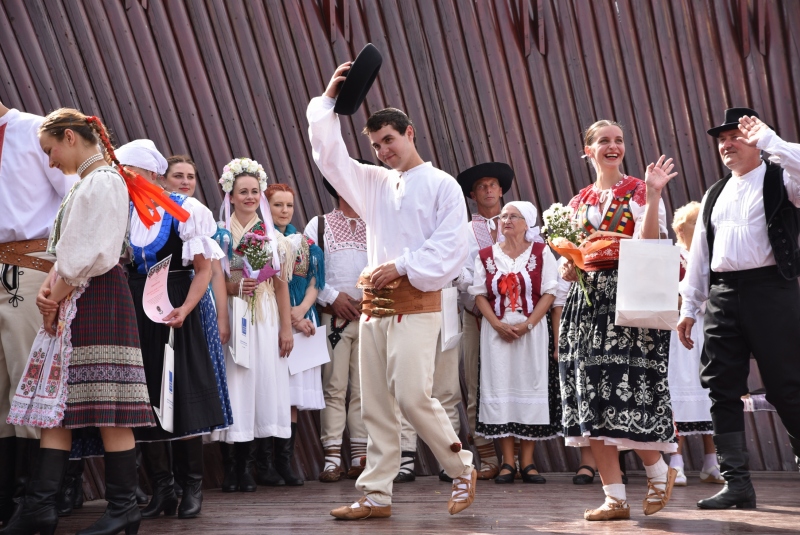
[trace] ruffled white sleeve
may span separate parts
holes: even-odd
[[[217,243],[213,238],[218,228],[211,211],[197,200],[190,197],[184,201],[182,206],[190,214],[187,221],[178,225],[178,235],[184,243],[182,250],[182,262],[184,267],[192,263],[196,255],[201,255],[208,260],[218,260],[223,258],[224,254]]]
[[[546,294],[557,295],[558,283],[558,264],[549,246],[545,246],[542,252],[543,265],[542,268],[541,288],[540,295],[544,296]]]
[[[634,233],[632,238],[637,239],[641,239],[641,234],[643,227],[643,220],[644,218],[646,205],[639,205],[632,198],[630,202],[631,212],[635,221]],[[659,199],[658,215],[659,225],[659,232],[662,237],[668,236],[666,210],[663,199]]]
[[[127,189],[121,176],[110,168],[102,168],[85,177],[65,208],[62,219],[60,238],[56,246],[57,272],[71,286],[80,286],[86,284],[90,278],[107,273],[119,262],[128,227],[129,199]]]
[[[486,287],[486,271],[481,260],[480,256],[476,257],[474,262],[473,281],[472,285],[467,288],[468,293],[473,296],[483,295],[484,296],[488,295],[488,291]]]

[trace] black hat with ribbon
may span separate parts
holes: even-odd
[[[351,115],[355,113],[364,101],[366,95],[374,81],[382,64],[382,56],[374,45],[368,43],[360,52],[345,74],[346,78],[342,83],[334,108],[334,112],[341,115]]]
[[[496,178],[501,186],[504,195],[510,190],[514,177],[514,173],[512,168],[508,164],[499,162],[489,162],[476,165],[460,173],[456,179],[459,184],[462,188],[464,195],[469,198],[475,182],[483,178]]]
[[[750,116],[759,118],[758,113],[753,109],[742,107],[738,107],[734,108],[725,109],[725,116],[723,124],[708,130],[707,133],[714,138],[718,137],[721,132],[734,129],[738,129],[739,125],[739,119],[744,116]]]

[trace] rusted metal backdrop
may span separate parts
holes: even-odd
[[[787,139],[797,141],[800,97],[800,2],[793,0],[155,0],[0,0],[0,100],[7,105],[42,115],[60,106],[72,106],[103,118],[119,144],[140,137],[150,137],[164,153],[190,153],[198,164],[201,187],[197,195],[216,211],[222,198],[216,182],[221,167],[234,156],[251,156],[263,164],[271,180],[291,184],[299,193],[296,223],[301,226],[314,215],[333,207],[311,157],[305,112],[309,98],[321,94],[335,66],[354,57],[367,41],[375,44],[385,56],[382,70],[362,109],[351,118],[342,118],[343,134],[351,155],[375,160],[365,137],[359,134],[369,112],[391,105],[406,110],[416,124],[421,155],[452,174],[486,160],[507,161],[518,176],[510,197],[531,200],[542,210],[555,201],[565,202],[593,178],[582,154],[581,130],[599,118],[613,118],[626,125],[626,172],[642,178],[646,165],[663,153],[675,158],[680,175],[671,182],[665,199],[669,211],[700,196],[723,172],[715,146],[704,130],[721,122],[725,107],[752,105]],[[750,427],[757,451],[754,468],[785,470],[793,466],[781,424],[767,414]],[[311,418],[305,416],[300,458],[311,478],[323,461]],[[574,453],[553,442],[536,455],[543,470],[574,470]]]

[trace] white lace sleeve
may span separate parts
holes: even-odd
[[[182,260],[184,266],[189,265],[196,255],[201,255],[207,259],[218,260],[222,258],[224,254],[217,243],[213,238],[217,229],[217,225],[210,210],[195,199],[190,197],[184,201],[183,207],[190,215],[187,221],[178,225],[178,234],[183,241]]]

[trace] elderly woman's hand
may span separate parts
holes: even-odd
[[[494,321],[496,322],[492,322],[492,326],[496,331],[503,341],[510,343],[516,340],[520,337],[515,330],[514,326],[504,323],[499,320]]]
[[[574,263],[570,260],[566,260],[564,263],[559,266],[559,273],[562,279],[568,282],[575,282],[579,279],[575,269],[576,267]]]

